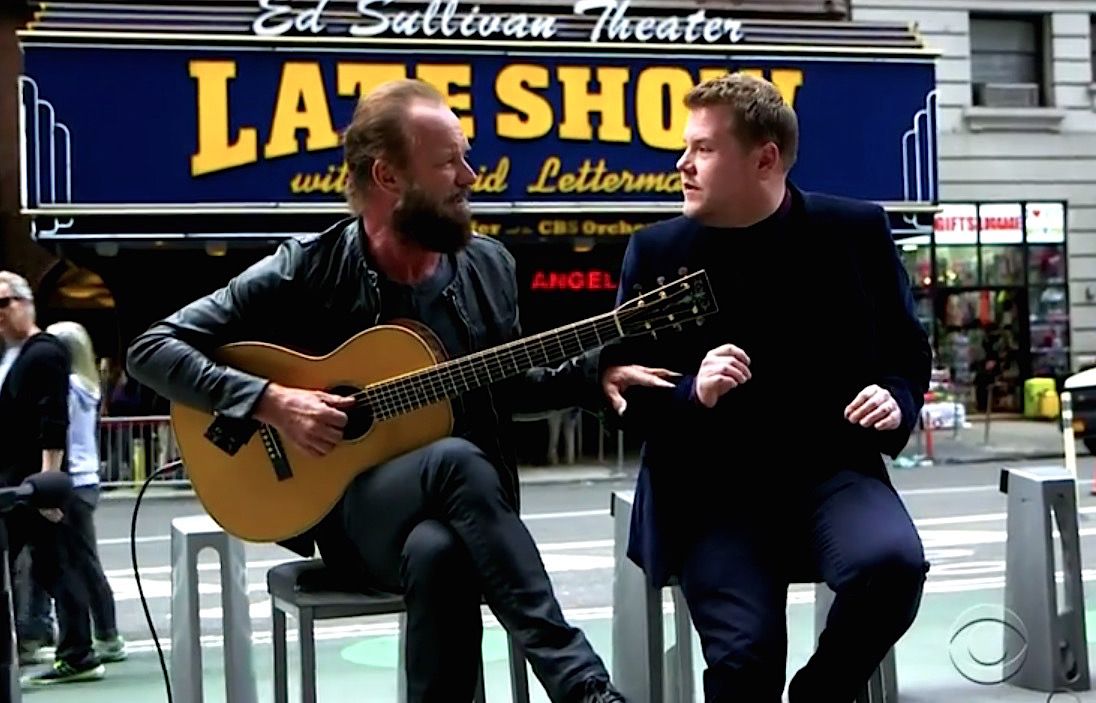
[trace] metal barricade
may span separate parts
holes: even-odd
[[[164,466],[179,459],[179,452],[168,416],[141,416],[137,417],[103,417],[100,421],[99,449],[100,453],[100,482],[105,487],[133,486],[138,488],[156,468]],[[155,479],[157,483],[190,484],[182,467]]]

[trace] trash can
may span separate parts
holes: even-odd
[[[1059,405],[1055,378],[1032,378],[1026,380],[1024,384],[1024,406],[1023,413],[1025,417],[1034,418],[1055,419],[1059,413]]]

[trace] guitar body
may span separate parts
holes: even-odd
[[[299,535],[318,523],[335,505],[353,479],[363,471],[449,435],[454,425],[451,403],[445,399],[386,420],[376,420],[368,407],[350,409],[343,442],[322,458],[315,457],[265,427],[231,456],[205,436],[216,416],[178,403],[172,404],[171,418],[181,457],[198,498],[214,520],[229,533],[252,542],[275,542]],[[249,342],[225,345],[213,356],[218,362],[290,387],[321,389],[347,396],[369,385],[433,366],[446,359],[436,336],[422,325],[402,321],[399,325],[380,325],[354,336],[330,354],[320,357],[307,356],[275,345]],[[276,471],[274,459],[283,454],[289,473]]]

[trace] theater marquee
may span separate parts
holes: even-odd
[[[737,19],[693,8],[646,17],[626,0],[576,0],[572,7],[484,6],[458,0],[341,3],[256,0],[251,7],[193,17],[183,29],[161,18],[159,34],[144,30],[157,14],[100,10],[103,32],[63,30],[47,10],[33,30],[19,32],[25,70],[20,82],[23,212],[53,218],[95,214],[192,215],[270,213],[344,213],[345,166],[339,141],[359,98],[387,80],[414,76],[435,85],[456,112],[472,147],[469,159],[477,174],[473,201],[477,216],[502,230],[537,236],[627,236],[635,225],[680,208],[681,182],[676,170],[687,113],[682,98],[699,82],[736,70],[770,79],[799,116],[801,143],[792,178],[800,187],[882,202],[894,212],[926,212],[937,202],[934,55],[902,30],[852,23],[804,26]],[[805,39],[832,35],[854,45]]]

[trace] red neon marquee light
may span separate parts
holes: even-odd
[[[538,291],[549,291],[553,290],[568,291],[615,291],[617,287],[617,282],[611,272],[598,269],[571,269],[573,270],[553,271],[538,270],[534,272],[530,286],[531,290]]]

